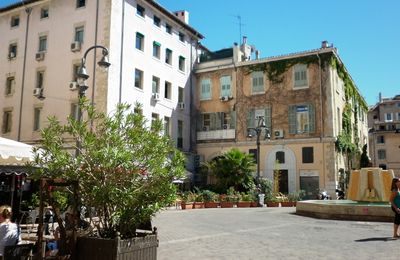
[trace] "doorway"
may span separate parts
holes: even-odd
[[[311,199],[315,199],[318,197],[319,181],[319,177],[317,176],[300,176],[300,189],[305,191],[305,195],[304,199],[306,200]]]

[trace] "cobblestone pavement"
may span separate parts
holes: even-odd
[[[205,209],[183,210],[169,209],[160,213],[154,218],[153,223],[158,229],[159,238],[158,259],[246,259],[355,259],[359,260],[368,259],[400,259],[400,240],[391,239],[393,223],[345,221],[315,219],[295,215],[295,208],[233,208],[231,209]]]

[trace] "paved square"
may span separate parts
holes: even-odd
[[[309,259],[375,259],[400,259],[400,240],[391,240],[393,224],[389,223],[326,220],[309,218],[295,215],[295,208],[233,208],[227,209],[167,210],[158,214],[153,221],[159,232],[159,238],[158,259]]]

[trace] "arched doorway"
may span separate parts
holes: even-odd
[[[284,193],[289,193],[297,191],[296,180],[297,182],[296,173],[296,158],[294,152],[289,148],[282,145],[276,145],[266,156],[265,160],[266,166],[262,176],[273,180],[273,176],[274,170],[279,169],[281,175],[279,186],[280,191]]]

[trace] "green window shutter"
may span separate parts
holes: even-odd
[[[236,124],[236,113],[235,111],[231,111],[230,114],[230,129],[235,129],[236,127],[235,128]]]
[[[217,112],[216,115],[215,125],[215,129],[218,130],[223,129],[222,124],[223,126],[223,112]]]
[[[308,107],[309,124],[309,131],[310,133],[314,133],[315,131],[315,109],[313,104],[309,104]]]
[[[157,46],[161,47],[161,44],[156,41],[153,41],[153,44]]]
[[[144,38],[144,35],[138,32],[136,32],[136,35],[139,37]]]
[[[255,121],[255,109],[253,108],[254,109],[250,109],[248,113],[247,122],[247,128],[254,127]]]
[[[216,113],[211,113],[210,116],[210,130],[215,130],[217,126],[217,117]]]
[[[265,110],[265,119],[264,117],[266,127],[271,130],[271,107],[266,107]]]
[[[296,134],[296,106],[294,105],[290,105],[292,106],[289,106],[288,116],[289,122],[289,133],[292,134]]]

